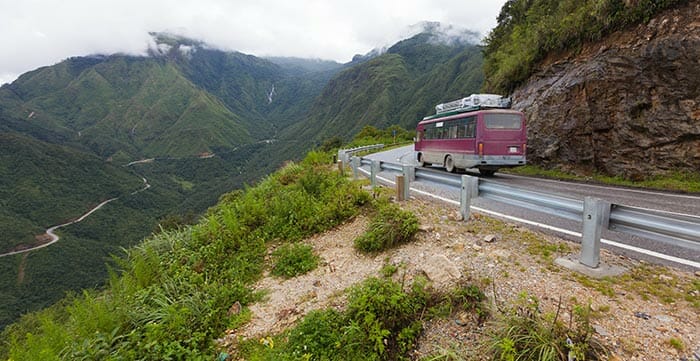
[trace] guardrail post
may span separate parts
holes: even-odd
[[[397,175],[395,185],[396,183],[397,196],[397,200],[400,202],[406,200],[405,196],[404,191],[406,180],[405,182],[405,177],[402,175]]]
[[[370,171],[371,188],[374,189],[377,187],[377,175],[379,174],[380,170],[380,161],[376,160],[372,160]]]
[[[358,179],[358,168],[360,167],[361,161],[359,157],[353,156],[350,163],[353,171],[353,179],[356,180]]]
[[[410,197],[410,183],[415,180],[415,168],[414,166],[406,165],[402,165],[404,181],[403,194],[403,198],[407,201]]]
[[[464,221],[468,221],[470,214],[470,206],[472,199],[478,197],[478,178],[476,177],[466,175],[462,175],[461,180],[460,205],[460,213]]]
[[[337,164],[340,175],[343,176],[344,174],[344,164],[342,160],[343,159],[338,159]]]
[[[610,203],[600,199],[592,197],[584,197],[584,203],[583,216],[582,245],[581,254],[579,262],[584,265],[593,268],[598,268],[600,261],[600,243],[601,233],[603,229],[607,228],[609,220],[610,210]]]

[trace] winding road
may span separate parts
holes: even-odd
[[[119,198],[115,197],[102,202],[78,218],[69,222],[53,226],[47,229],[45,233],[50,237],[50,241],[33,247],[0,254],[0,258],[2,257],[14,255],[28,252],[47,247],[57,242],[61,238],[53,232],[60,228],[77,223],[82,221],[105,205]],[[133,195],[149,189],[151,186],[147,181],[147,179],[142,177],[144,183],[144,187],[130,194]]]
[[[481,177],[481,182],[490,182],[531,191],[580,200],[587,196],[597,197],[617,204],[696,216],[700,215],[700,196],[694,195],[611,186],[552,180],[498,173],[493,177]],[[612,231],[604,230],[602,242],[604,247],[611,249],[616,253],[656,263],[669,264],[691,269],[700,269],[700,252],[689,248]],[[506,201],[495,201],[477,197],[472,204],[472,209],[533,228],[565,238],[580,243],[581,223],[536,210],[517,206]],[[418,193],[458,205],[459,189],[424,180],[419,180],[411,183],[412,192]],[[413,145],[368,155],[367,158],[389,162],[415,165]],[[396,173],[385,171],[380,174],[392,181]],[[441,168],[429,167],[428,170],[443,172]]]

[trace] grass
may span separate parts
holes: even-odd
[[[311,246],[303,244],[286,244],[275,250],[272,254],[274,265],[271,273],[277,276],[289,278],[304,274],[317,268],[321,258],[315,254]]]
[[[686,302],[695,309],[700,309],[700,282],[696,279],[685,279],[677,277],[663,267],[646,264],[642,264],[630,269],[627,273],[616,277],[606,277],[599,279],[594,279],[578,274],[571,274],[573,278],[582,285],[595,290],[609,297],[613,297],[617,294],[616,289],[620,289],[632,294],[635,294],[644,300],[654,299],[665,304],[672,304],[680,302]]]
[[[597,360],[607,352],[605,348],[593,338],[593,329],[590,322],[591,314],[590,306],[574,304],[570,306],[568,312],[570,316],[569,320],[562,320],[563,311],[561,301],[555,313],[543,313],[540,309],[538,299],[533,296],[522,292],[510,307],[499,308],[499,312],[489,324],[486,330],[488,337],[484,347],[494,360],[564,360],[569,359],[584,360]]]
[[[604,175],[595,173],[584,176],[555,169],[546,169],[532,165],[525,166],[510,169],[503,171],[508,173],[562,180],[589,182],[620,186],[671,191],[677,191],[691,193],[700,193],[700,173],[694,172],[682,172],[680,171],[670,172],[660,175],[649,176],[647,179],[635,181],[623,178]]]
[[[370,222],[368,229],[364,234],[354,240],[355,248],[363,252],[370,253],[382,251],[410,241],[418,230],[418,220],[416,216],[409,211],[402,210],[398,205],[391,203],[384,199],[380,199],[376,201],[377,207],[377,213]]]

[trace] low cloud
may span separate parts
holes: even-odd
[[[445,34],[438,41],[462,41],[466,29],[477,32],[481,38],[495,25],[495,19],[504,1],[485,2],[474,0],[405,0],[399,4],[370,0],[341,0],[330,2],[319,0],[284,1],[280,0],[203,0],[196,2],[181,0],[124,0],[117,2],[86,0],[70,0],[18,1],[0,0],[2,11],[0,15],[0,49],[13,49],[0,58],[0,83],[13,81],[19,74],[39,67],[56,63],[68,57],[99,53],[103,54],[122,53],[134,55],[145,55],[156,46],[148,32],[165,31],[195,39],[224,50],[235,50],[259,56],[290,56],[325,59],[347,62],[356,54],[364,54],[372,49],[391,44],[410,33],[410,26],[426,20],[453,25],[440,30]],[[182,54],[188,54],[192,49],[180,47]]]

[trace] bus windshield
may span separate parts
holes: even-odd
[[[522,119],[520,114],[509,114],[505,113],[497,114],[490,113],[488,114],[484,114],[484,121],[487,129],[521,129],[521,119]]]

